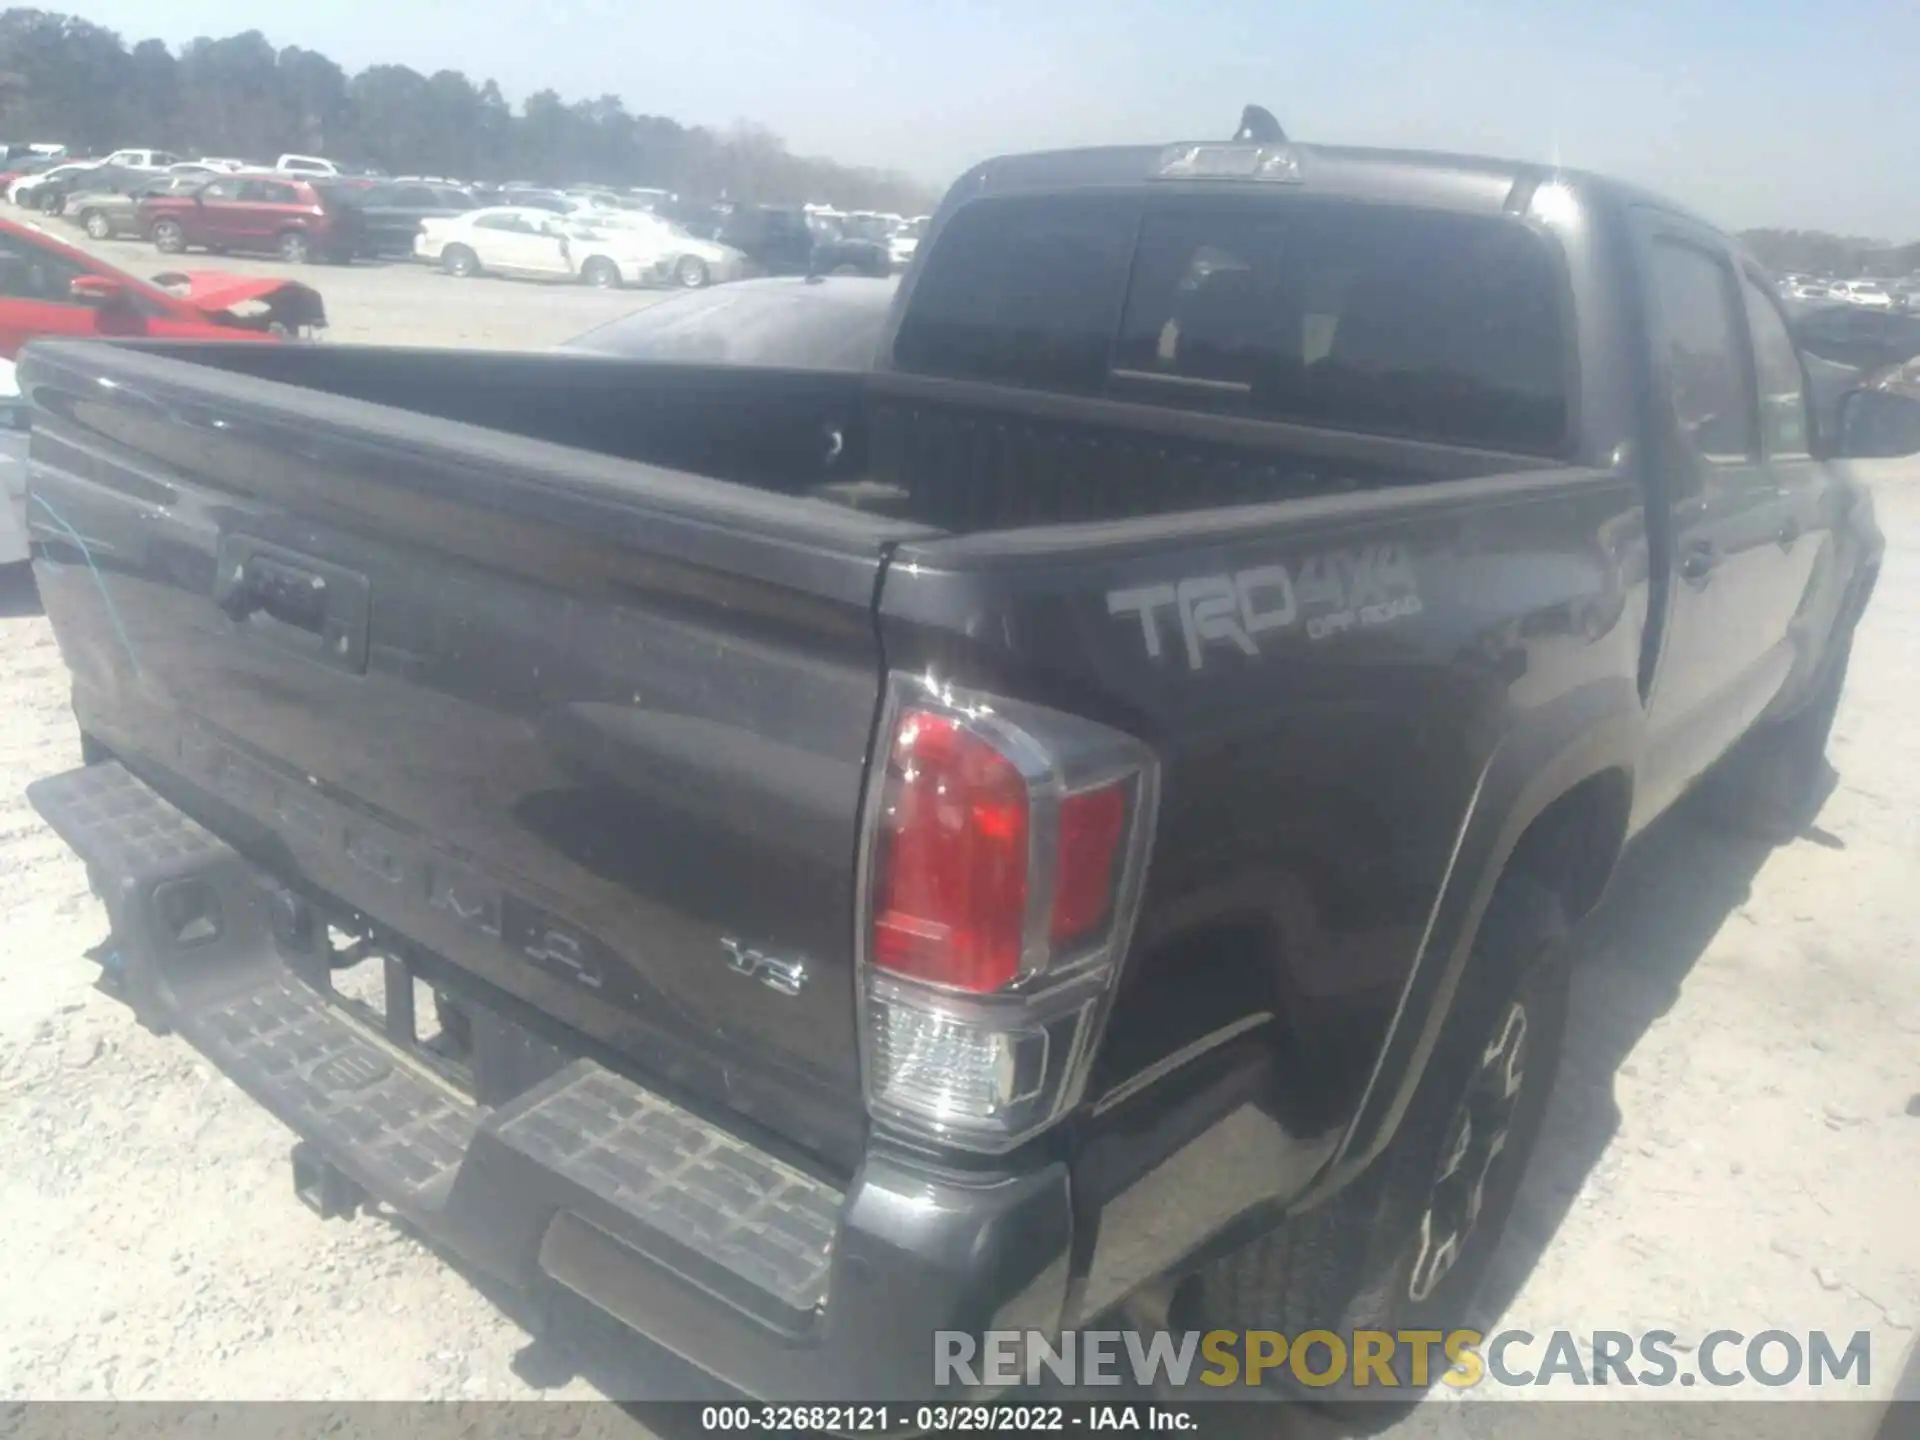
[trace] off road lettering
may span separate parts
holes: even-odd
[[[1148,658],[1159,660],[1169,640],[1163,627],[1176,628],[1190,670],[1203,669],[1208,649],[1229,646],[1251,659],[1261,654],[1258,636],[1300,627],[1314,641],[1421,613],[1422,606],[1405,546],[1390,543],[1312,555],[1295,569],[1276,563],[1230,573],[1189,577],[1173,582],[1113,591],[1106,596],[1110,615],[1136,619]]]

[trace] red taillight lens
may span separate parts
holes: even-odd
[[[1001,988],[1018,976],[1022,953],[1029,866],[1029,796],[1024,778],[1006,756],[951,718],[921,710],[906,710],[900,718],[891,752],[875,860],[872,956],[875,966],[902,975],[981,994]]]
[[[1116,870],[1127,825],[1129,796],[1133,786],[1130,780],[1068,796],[1061,802],[1058,823],[1058,847],[1049,930],[1050,945],[1058,953],[1098,934],[1108,920],[1117,878]]]

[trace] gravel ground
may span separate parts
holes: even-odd
[[[1507,1324],[1535,1331],[1668,1328],[1696,1339],[1714,1328],[1873,1331],[1876,1392],[1891,1387],[1920,1305],[1920,1120],[1906,1112],[1919,1083],[1920,754],[1911,720],[1920,692],[1920,485],[1889,471],[1878,502],[1891,547],[1879,595],[1859,639],[1831,756],[1841,777],[1813,833],[1775,851],[1734,842],[1673,816],[1647,835],[1582,939],[1575,1027],[1548,1131],[1501,1265]],[[562,1345],[530,1342],[527,1317],[382,1217],[324,1224],[294,1201],[286,1158],[291,1136],[178,1042],[149,1036],[90,986],[96,970],[82,956],[105,932],[80,866],[25,805],[23,785],[79,762],[60,658],[26,574],[0,574],[0,1192],[0,1396],[40,1399],[466,1399],[710,1394],[686,1368],[594,1327],[570,1327]],[[650,299],[488,279],[460,282],[399,265],[310,272],[328,298],[336,339],[542,348]],[[95,247],[140,274],[166,268],[143,246]]]
[[[664,290],[600,291],[574,283],[512,280],[483,276],[460,280],[411,261],[359,262],[351,266],[289,266],[271,260],[201,254],[162,255],[147,243],[128,240],[95,243],[59,221],[42,221],[50,232],[141,278],[172,271],[203,269],[298,279],[318,289],[326,303],[330,323],[325,337],[332,342],[541,350],[672,294]]]

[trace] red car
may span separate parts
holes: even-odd
[[[218,251],[268,252],[294,264],[324,259],[350,261],[360,240],[359,214],[332,187],[286,176],[238,174],[217,178],[194,191],[145,195],[138,208],[139,231],[164,253],[174,254],[193,246]]]
[[[311,287],[280,279],[198,273],[166,277],[167,288],[127,275],[31,226],[0,220],[0,359],[12,361],[26,341],[46,336],[85,337],[270,340],[309,333],[326,324],[321,298]]]

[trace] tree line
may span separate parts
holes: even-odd
[[[847,207],[923,214],[936,197],[909,177],[792,154],[773,132],[755,124],[717,130],[630,111],[619,95],[569,101],[551,89],[534,93],[516,110],[491,78],[478,82],[450,68],[425,75],[404,65],[374,65],[351,76],[324,54],[294,46],[276,49],[261,32],[192,40],[177,51],[158,38],[127,45],[119,34],[76,16],[16,7],[0,13],[0,136],[9,142],[63,142],[76,154],[101,154],[128,145],[270,162],[281,152],[310,153],[400,173],[439,175],[468,180],[662,187],[685,196],[769,203],[825,202]]]
[[[1881,241],[1804,230],[1756,229],[1743,232],[1740,237],[1757,259],[1777,274],[1830,275],[1837,278],[1898,277],[1920,270],[1920,242],[1896,247]]]

